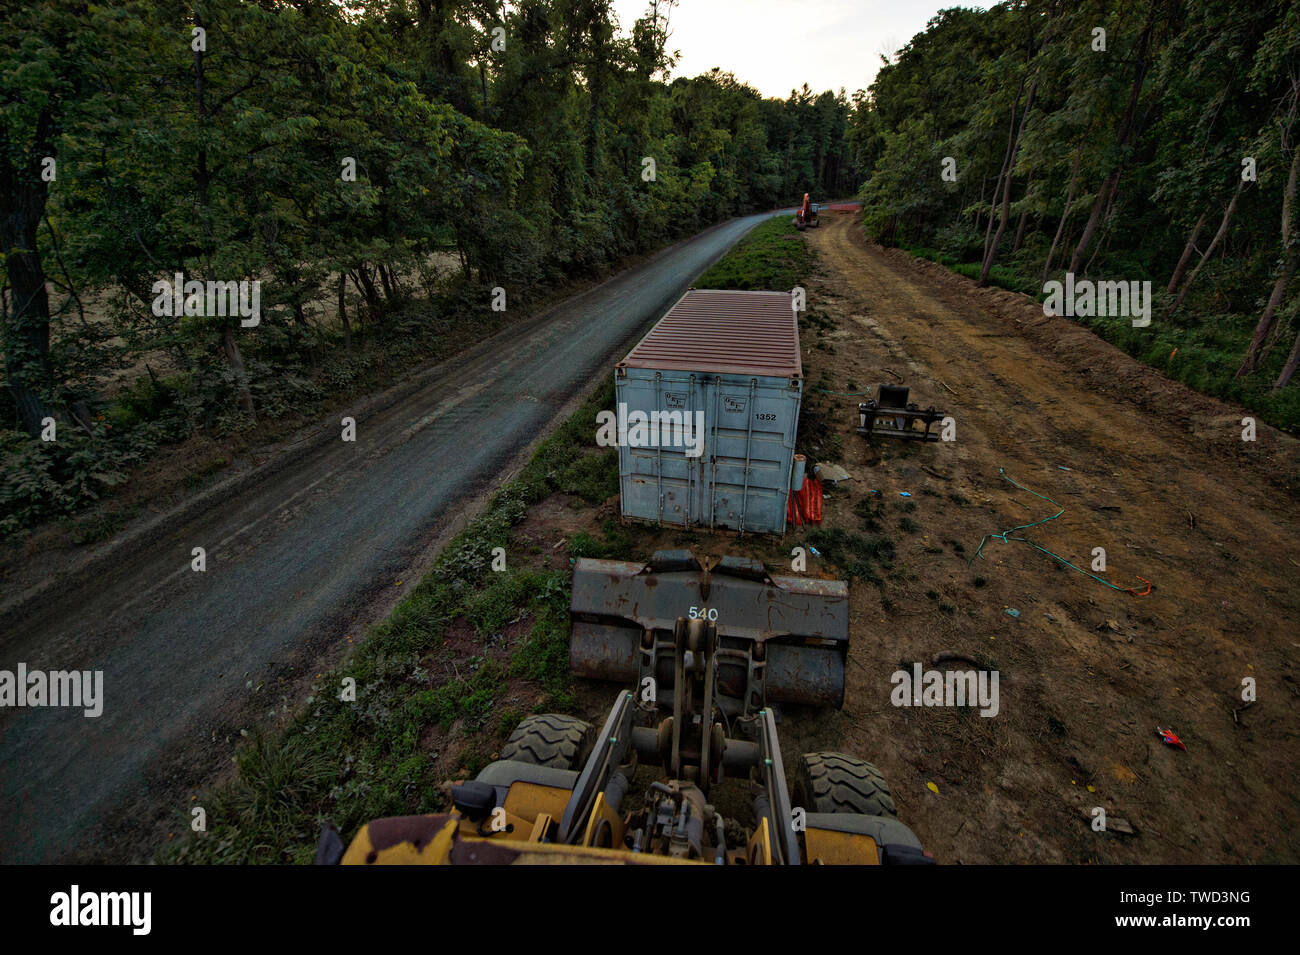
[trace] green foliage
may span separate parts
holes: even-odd
[[[87,6],[66,0],[37,0],[8,16],[0,50],[0,163],[0,186],[31,214],[0,218],[0,284],[13,288],[8,267],[21,252],[45,266],[53,298],[0,314],[8,386],[0,400],[0,429],[30,425],[39,403],[69,431],[82,406],[103,414],[117,435],[157,422],[156,440],[176,441],[203,429],[221,435],[247,432],[262,422],[308,415],[328,399],[379,387],[400,370],[497,330],[567,283],[599,276],[628,255],[643,254],[728,216],[790,203],[810,189],[820,198],[849,193],[859,179],[845,138],[852,104],[841,94],[796,91],[786,100],[767,100],[726,72],[666,81],[665,23],[641,18],[619,34],[610,5],[533,0],[491,9],[463,0],[434,4],[261,4],[216,0],[195,7],[138,0]],[[100,443],[98,468],[24,451],[6,439],[7,461],[31,472],[10,482],[0,520],[8,532],[84,505],[104,488],[72,482],[86,474],[129,475],[112,443]],[[261,281],[260,322],[251,328],[197,300],[177,316],[160,307],[172,299],[155,285],[180,273],[185,281]],[[561,487],[590,501],[612,494],[610,457],[598,453],[562,463]],[[48,186],[31,175],[48,155],[58,160],[58,178]],[[509,289],[509,316],[487,309],[491,289]],[[511,42],[492,49],[487,23],[502,23]],[[776,272],[754,280],[784,288],[789,278]],[[190,46],[194,26],[205,29],[205,49]],[[337,315],[341,291],[347,326]]]
[[[71,514],[88,503],[97,500],[110,489],[126,481],[131,468],[154,448],[157,438],[157,430],[142,427],[118,438],[109,438],[101,423],[92,434],[63,430],[57,442],[34,441],[24,434],[0,430],[0,536],[13,534],[38,522]]]
[[[878,491],[869,493],[854,504],[854,511],[860,519],[864,530],[879,533],[882,529],[881,521],[884,515],[884,504],[882,495]]]
[[[815,255],[811,247],[805,243],[794,225],[793,217],[783,215],[775,217],[758,225],[730,251],[695,281],[694,286],[701,288],[749,290],[788,290],[805,283],[812,269]]]
[[[106,410],[105,415],[111,427],[119,431],[127,431],[139,425],[157,421],[174,408],[180,395],[179,379],[159,380],[147,377],[138,380],[120,391],[113,402]]]
[[[547,693],[539,709],[549,711],[564,710],[574,705],[569,668],[569,630],[566,611],[549,610],[538,614],[529,634],[521,643],[511,659],[510,670],[511,674],[539,683]]]
[[[819,528],[808,533],[808,540],[838,572],[852,580],[864,580],[879,584],[882,580],[876,568],[891,569],[895,550],[893,542],[883,536],[868,537],[838,528]]]
[[[528,611],[531,597],[539,588],[546,576],[541,574],[496,572],[492,574],[489,583],[466,600],[464,604],[464,613],[480,637],[488,638],[500,632],[507,625]]]
[[[637,555],[631,536],[625,528],[612,519],[607,519],[603,526],[601,537],[596,537],[585,532],[577,532],[568,541],[568,552],[572,558],[584,557],[600,559],[634,559]]]
[[[1280,428],[1300,429],[1300,402],[1286,360],[1295,338],[1295,281],[1284,278],[1299,252],[1284,240],[1283,216],[1289,209],[1294,237],[1300,200],[1284,198],[1297,169],[1294,146],[1300,127],[1294,92],[1300,61],[1300,8],[1286,0],[1184,5],[1143,0],[1122,10],[1103,2],[1065,6],[1032,0],[977,9],[944,9],[881,70],[850,119],[849,141],[866,175],[861,191],[864,227],[871,237],[1002,288],[1042,297],[1044,281],[1072,270],[1077,276],[1149,282],[1156,291],[1151,326],[1133,330],[1125,318],[1090,322],[1099,334],[1192,387],[1246,405]],[[1196,274],[1182,273],[1187,297],[1179,309],[1164,293],[1190,241],[1193,269],[1232,205],[1224,239]],[[1269,332],[1264,304],[1274,292],[1282,294],[1269,348],[1251,375],[1237,377],[1256,326]],[[1242,182],[1243,156],[1255,159],[1258,182]],[[1106,29],[1106,52],[1093,49],[1095,28]],[[1010,168],[1010,188],[1003,206],[1004,169]]]
[[[557,477],[558,490],[580,497],[588,503],[598,504],[617,494],[619,489],[618,449],[604,449],[597,452],[585,454],[574,459]]]

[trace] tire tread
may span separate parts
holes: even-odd
[[[578,769],[586,755],[592,728],[589,724],[575,717],[559,714],[535,714],[521,721],[500,751],[499,758],[541,766],[565,769]]]

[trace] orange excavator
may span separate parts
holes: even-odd
[[[801,205],[795,214],[794,220],[796,228],[801,231],[808,227],[817,227],[819,223],[818,216],[818,206],[810,200],[810,193],[805,193]]]

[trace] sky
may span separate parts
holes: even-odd
[[[844,87],[849,94],[870,84],[880,65],[880,54],[891,55],[919,32],[939,9],[970,4],[955,0],[707,0],[682,0],[672,13],[668,49],[682,51],[673,76],[694,76],[718,66],[770,97],[784,98],[806,82],[814,93]],[[612,0],[625,33],[649,6],[648,0]]]

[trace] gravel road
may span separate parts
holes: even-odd
[[[681,243],[452,360],[424,386],[376,415],[358,417],[356,443],[332,441],[308,450],[231,499],[176,524],[79,585],[75,595],[45,601],[0,639],[0,670],[102,670],[105,703],[98,719],[71,708],[7,708],[0,712],[0,861],[8,863],[65,860],[132,861],[152,854],[140,834],[188,819],[188,785],[227,766],[240,719],[282,708],[289,702],[259,689],[289,669],[311,668],[319,651],[365,625],[360,610],[415,572],[419,558],[550,428],[566,404],[604,373],[690,283],[768,213],[729,221]],[[192,572],[190,552],[199,545],[207,551],[207,571]]]

